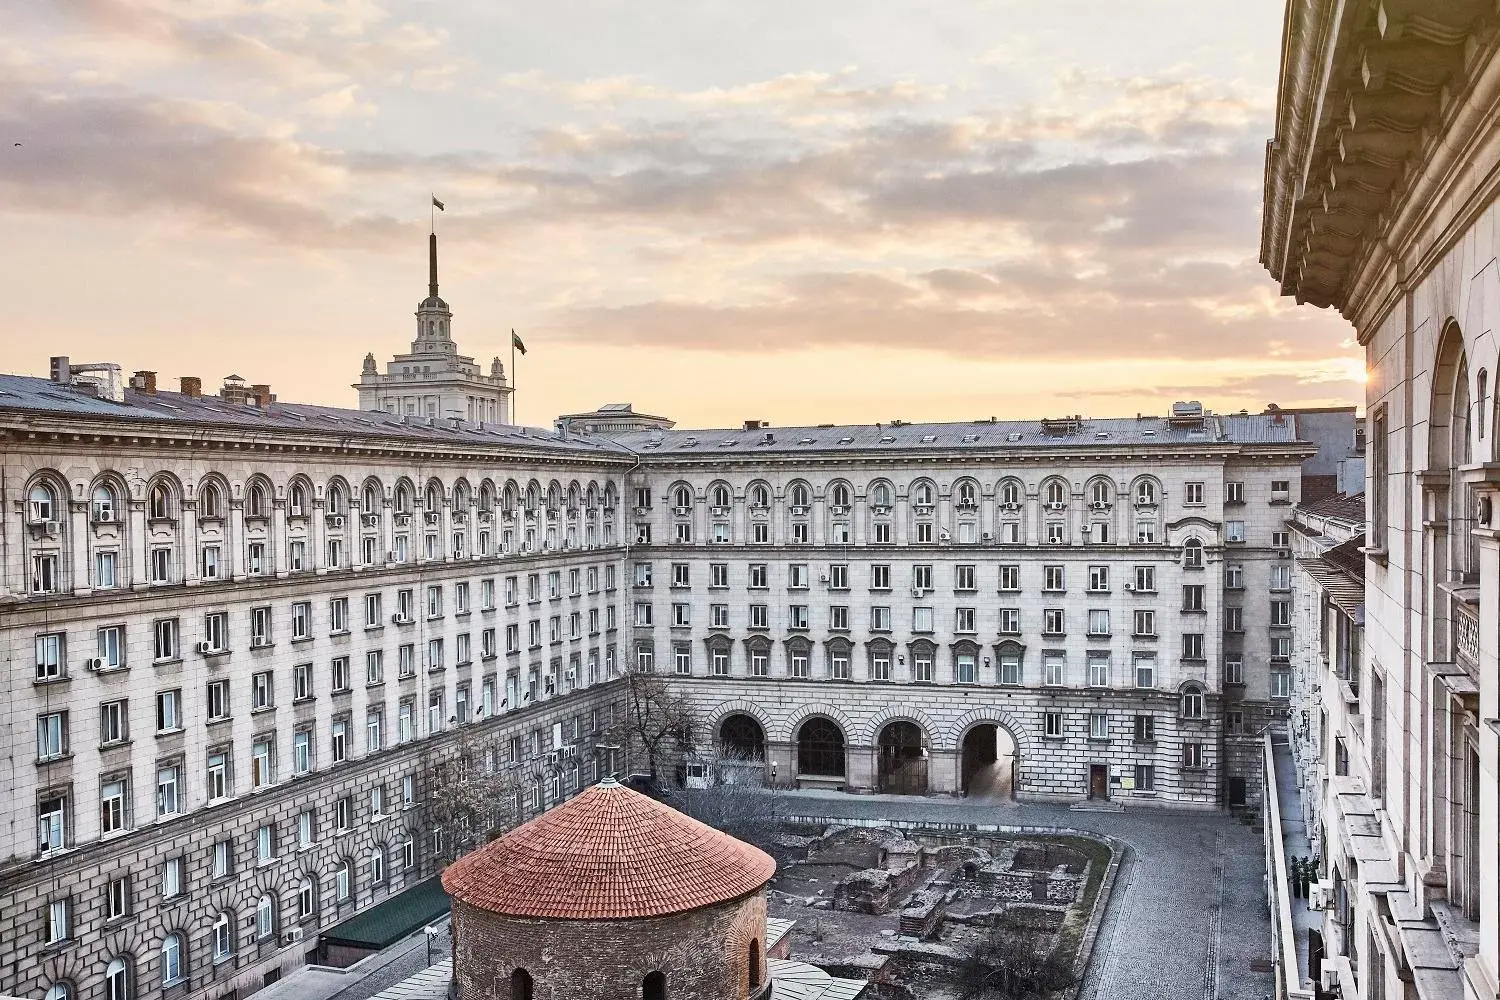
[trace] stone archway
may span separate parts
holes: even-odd
[[[847,769],[845,734],[836,722],[824,716],[812,716],[802,723],[797,732],[796,741],[796,764],[798,777],[844,777]]]
[[[929,755],[924,744],[923,730],[916,723],[906,720],[896,720],[884,725],[877,738],[877,791],[884,793],[924,795],[928,792]]]
[[[960,753],[961,767],[961,791],[964,796],[1009,801],[1015,797],[1019,760],[1018,746],[1012,734],[1003,726],[993,722],[980,722],[970,727],[963,736]]]
[[[719,726],[719,743],[726,755],[746,761],[764,761],[766,754],[766,747],[764,730],[760,723],[750,715],[742,713],[735,713],[725,717]]]

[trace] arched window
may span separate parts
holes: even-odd
[[[758,508],[765,508],[769,506],[769,489],[763,484],[758,483],[752,487],[751,496],[751,506]]]
[[[370,879],[372,884],[379,884],[383,882],[385,877],[384,868],[385,859],[383,850],[378,847],[371,849],[369,856]]]
[[[351,890],[351,866],[347,860],[342,860],[335,870],[336,894],[339,901],[345,901],[350,898]]]
[[[398,485],[395,492],[394,505],[396,513],[411,514],[413,500],[411,488],[408,484],[403,482]]]
[[[712,506],[722,508],[728,508],[731,504],[731,496],[729,488],[723,484],[717,484],[712,488],[711,499]]]
[[[116,957],[108,963],[105,975],[105,1000],[130,1000],[131,994],[131,979],[129,966],[124,957]]]
[[[307,492],[305,485],[299,482],[294,482],[291,486],[289,493],[289,516],[305,516],[309,511]]]
[[[1182,689],[1181,700],[1181,716],[1185,719],[1202,719],[1204,715],[1204,697],[1202,688],[1194,684],[1188,684]]]
[[[1046,490],[1046,502],[1050,505],[1054,505],[1065,504],[1067,499],[1066,492],[1066,488],[1062,482],[1054,480],[1048,483]]]
[[[376,486],[372,484],[367,484],[363,490],[363,497],[361,507],[365,513],[377,513],[381,505],[380,492]]]
[[[165,483],[156,483],[151,488],[148,500],[148,517],[155,519],[166,519],[171,517],[171,491]]]
[[[164,938],[161,949],[161,960],[162,964],[161,979],[163,986],[170,986],[180,981],[184,975],[183,958],[184,952],[182,940],[180,934],[172,933]]]
[[[222,494],[217,485],[213,483],[206,483],[200,487],[198,497],[198,513],[200,518],[222,518],[223,514]]]
[[[326,492],[326,509],[329,514],[340,515],[344,513],[344,493],[342,487],[337,484],[330,484]]]
[[[261,896],[257,902],[256,911],[256,927],[258,939],[265,939],[274,935],[276,930],[276,916],[274,899],[271,895],[267,894]]]
[[[266,488],[262,483],[257,482],[251,485],[246,498],[245,511],[247,517],[266,517],[268,513],[268,502]]]
[[[685,510],[691,508],[693,503],[692,491],[691,488],[685,485],[679,485],[674,489],[673,498],[673,503],[674,507],[680,510]]]
[[[725,754],[736,759],[753,760],[764,759],[765,741],[763,729],[757,720],[750,716],[742,713],[736,713],[726,718],[720,728],[720,743]]]
[[[790,502],[793,507],[805,507],[809,506],[809,491],[805,484],[797,483],[793,485],[790,494]]]
[[[642,983],[642,1000],[666,1000],[667,995],[665,974],[660,971],[653,971],[645,976]]]
[[[518,968],[511,974],[511,1000],[533,1000],[534,991],[532,975],[524,968]]]
[[[63,982],[59,982],[50,987],[45,994],[43,1000],[72,1000],[73,992],[70,984]]]
[[[1190,537],[1184,542],[1183,557],[1183,567],[1190,569],[1201,569],[1203,565],[1203,543],[1197,537]]]
[[[1101,480],[1093,483],[1091,487],[1091,503],[1097,506],[1109,505],[1112,501],[1113,487],[1111,483]]]
[[[848,485],[843,483],[836,483],[832,489],[832,505],[847,508],[851,506],[851,500],[850,491]]]
[[[233,936],[233,915],[226,911],[219,914],[212,927],[212,952],[214,961],[222,961],[232,956],[234,947]]]
[[[761,950],[759,938],[753,938],[749,944],[748,965],[748,985],[753,992],[760,984],[761,978]]]
[[[958,502],[961,507],[972,507],[977,505],[977,493],[975,488],[975,484],[969,481],[963,481],[958,485],[957,498]]]
[[[845,743],[844,736],[838,725],[826,718],[813,717],[802,725],[797,736],[798,773],[814,775],[839,776],[845,775]]]
[[[298,902],[298,919],[303,920],[313,916],[316,908],[316,899],[314,883],[310,878],[304,878],[299,883],[297,896]]]
[[[870,501],[873,507],[888,508],[891,506],[891,491],[889,485],[882,482],[874,485],[870,493]]]
[[[29,496],[29,520],[35,522],[40,521],[59,520],[57,495],[50,485],[39,483],[32,487]]]
[[[101,484],[94,488],[92,495],[92,507],[91,518],[96,523],[111,523],[118,520],[118,502],[114,491],[109,485]]]
[[[1148,479],[1139,481],[1136,486],[1136,494],[1135,499],[1137,504],[1150,505],[1157,503],[1157,491],[1155,482]]]
[[[1019,506],[1021,497],[1020,484],[1014,481],[1007,481],[1001,485],[1001,500],[1002,504],[1008,507],[1015,507]]]
[[[919,506],[932,506],[933,502],[933,491],[931,485],[925,482],[921,482],[915,486],[912,493],[913,503]]]
[[[428,485],[426,489],[424,505],[426,510],[431,511],[435,511],[441,508],[442,504],[442,493],[437,484],[433,483]]]

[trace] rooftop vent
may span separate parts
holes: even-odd
[[[838,439],[838,444],[852,444],[855,439],[851,436],[843,436]]]
[[[811,445],[815,443],[815,439],[808,437],[803,437],[798,439],[798,445]]]
[[[936,439],[936,435],[929,434],[921,436],[920,441],[922,443],[935,443]]]
[[[979,442],[979,434],[966,434],[962,436],[962,443],[969,444]]]
[[[747,431],[760,430],[770,426],[769,422],[764,420],[745,420],[743,423],[743,430]]]
[[[1020,432],[1009,432],[1006,436],[1007,442],[1013,443],[1020,442],[1023,436]]]

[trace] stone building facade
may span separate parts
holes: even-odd
[[[0,518],[0,645],[10,666],[2,682],[11,819],[0,831],[0,911],[6,914],[0,993],[60,1000],[126,1000],[150,994],[223,997],[250,991],[302,959],[320,932],[434,874],[461,846],[432,821],[434,763],[461,743],[516,779],[491,821],[502,828],[565,799],[622,762],[595,747],[614,720],[621,554],[618,501],[629,460],[615,448],[511,428],[271,402],[268,393],[161,392],[145,373],[115,399],[70,376],[64,361],[57,381],[0,375],[4,518]]]
[[[1336,760],[1333,740],[1323,745],[1324,986],[1367,998],[1495,998],[1500,988],[1500,713],[1500,532],[1495,389],[1500,299],[1496,190],[1500,143],[1493,110],[1500,99],[1500,39],[1491,5],[1472,2],[1347,4],[1318,0],[1288,6],[1275,135],[1267,147],[1262,260],[1287,296],[1341,313],[1353,327],[1366,359],[1368,529],[1365,547],[1363,676],[1355,703],[1342,684],[1324,684],[1321,701],[1344,715],[1348,761]]]
[[[635,668],[671,675],[704,716],[709,738],[766,757],[778,781],[866,790],[959,793],[996,761],[1010,765],[1013,792],[1023,798],[1113,798],[1180,805],[1254,804],[1260,733],[1290,691],[1291,561],[1285,518],[1298,498],[1298,467],[1312,449],[1298,440],[1295,419],[1275,414],[1218,415],[1181,403],[1169,418],[641,432],[615,438],[641,457],[627,484],[629,656]]]

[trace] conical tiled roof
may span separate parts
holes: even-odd
[[[766,853],[614,782],[606,780],[448,866],[441,881],[450,896],[476,908],[507,916],[582,920],[618,920],[674,914],[736,899],[763,888],[775,871],[775,861]]]

